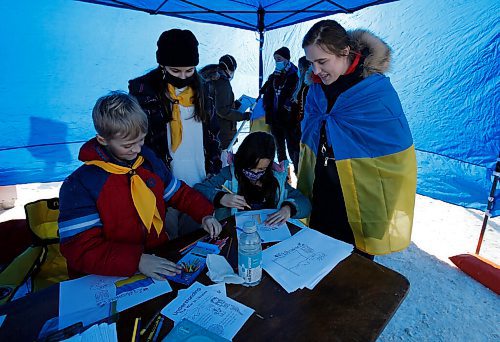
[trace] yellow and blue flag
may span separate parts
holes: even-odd
[[[298,178],[298,188],[311,199],[314,180],[314,172],[319,142],[321,124],[325,122],[328,143],[332,146],[346,207],[348,219],[353,232],[357,249],[376,255],[386,254],[404,249],[410,244],[416,189],[416,159],[412,136],[398,96],[387,76],[376,74],[366,78],[340,95],[330,112],[327,112],[327,100],[319,84],[312,85],[307,96],[304,118],[302,122],[302,136]]]

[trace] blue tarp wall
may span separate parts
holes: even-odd
[[[162,31],[175,27],[192,29],[200,42],[200,66],[217,61],[220,55],[228,53],[236,57],[239,67],[233,82],[235,94],[257,95],[258,89],[258,34],[234,28],[189,22],[185,20],[66,0],[54,0],[42,2],[0,2],[0,40],[2,55],[0,62],[0,113],[2,120],[0,127],[0,185],[63,180],[78,165],[77,154],[81,143],[95,135],[91,119],[91,110],[96,99],[110,90],[126,89],[128,79],[138,76],[155,66],[156,39]],[[367,28],[387,41],[394,51],[393,64],[389,75],[400,96],[414,136],[419,168],[418,193],[460,205],[484,210],[491,185],[491,174],[500,149],[500,129],[498,88],[499,78],[499,24],[500,2],[487,0],[461,1],[403,0],[361,10],[353,14],[332,16],[347,28]],[[308,22],[267,32],[264,54],[264,77],[273,71],[272,52],[283,45],[290,47],[294,63],[302,56],[301,39],[314,22]],[[500,215],[498,204],[492,215]]]

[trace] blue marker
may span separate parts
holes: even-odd
[[[159,324],[158,324],[152,341],[155,342],[157,341],[160,331],[162,327],[163,322],[165,317],[162,315],[160,319]]]

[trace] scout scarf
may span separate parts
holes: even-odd
[[[156,198],[152,191],[147,186],[140,176],[136,172],[137,168],[144,162],[144,158],[140,155],[131,167],[121,166],[113,163],[96,160],[84,162],[88,165],[95,165],[112,174],[131,174],[131,192],[134,205],[140,217],[148,232],[150,232],[152,224],[159,236],[163,226],[163,223],[156,205]]]
[[[168,90],[170,97],[174,101],[172,109],[172,121],[170,122],[171,148],[174,153],[182,141],[182,120],[180,114],[180,105],[185,107],[189,107],[193,105],[193,91],[191,87],[187,87],[178,95],[176,95],[176,88],[172,85],[168,83]]]

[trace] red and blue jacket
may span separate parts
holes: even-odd
[[[59,233],[61,241],[61,251],[67,260],[68,270],[71,277],[87,274],[93,274],[115,276],[130,276],[137,272],[141,255],[151,249],[159,246],[168,240],[165,229],[158,235],[154,228],[147,230],[136,211],[131,195],[129,175],[112,174],[94,165],[82,165],[65,180],[60,191]],[[145,161],[136,171],[155,195],[157,207],[161,217],[165,218],[166,206],[170,206],[188,214],[197,222],[201,222],[202,218],[213,213],[214,209],[212,205],[204,196],[181,181],[172,176],[164,164],[151,150],[144,146],[141,153]],[[93,139],[83,145],[78,156],[81,161],[101,160],[123,165],[112,157],[102,145]]]

